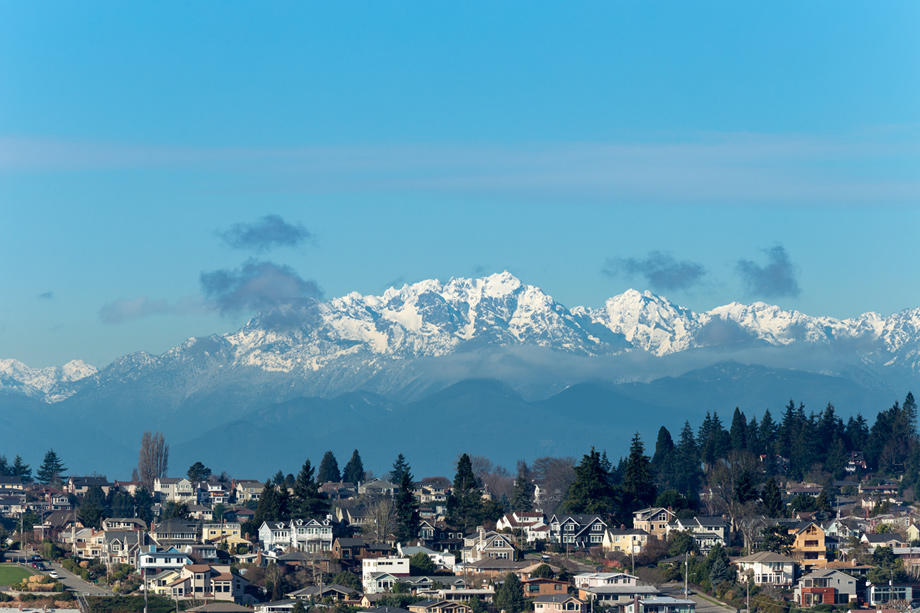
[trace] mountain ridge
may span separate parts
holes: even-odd
[[[743,352],[773,352],[787,348],[799,369],[835,374],[862,367],[881,379],[913,379],[920,370],[920,308],[907,309],[885,317],[871,312],[845,319],[809,315],[762,302],[726,304],[698,313],[651,292],[631,289],[607,299],[601,307],[566,307],[541,288],[526,284],[507,271],[479,278],[430,279],[388,289],[380,295],[350,294],[305,306],[283,306],[254,317],[237,331],[190,338],[159,355],[139,352],[122,356],[100,370],[77,360],[60,367],[33,369],[13,359],[0,360],[0,389],[56,403],[75,395],[97,393],[109,387],[171,376],[175,394],[190,394],[233,378],[242,381],[287,381],[295,394],[330,396],[361,389],[388,394],[415,387],[422,393],[436,386],[489,373],[478,362],[488,359],[520,360],[521,374],[528,370],[524,362],[547,362],[549,353],[571,364],[593,362],[596,370],[607,369],[607,379],[619,381],[643,377],[630,363],[685,355],[705,360],[743,359]],[[435,362],[465,366],[456,376],[428,384]],[[553,392],[576,380],[571,377],[547,389]]]

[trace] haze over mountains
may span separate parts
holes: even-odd
[[[725,415],[737,405],[748,411],[777,410],[791,397],[816,409],[830,400],[844,413],[882,409],[914,387],[920,368],[920,307],[887,316],[871,313],[848,319],[806,315],[763,303],[731,303],[699,314],[649,292],[628,291],[607,300],[602,307],[565,307],[544,291],[505,272],[478,279],[426,280],[370,297],[354,293],[325,302],[289,305],[258,315],[238,331],[188,340],[157,357],[143,352],[124,356],[99,370],[78,360],[57,368],[34,369],[12,359],[0,360],[0,416],[2,452],[35,461],[51,445],[82,473],[135,463],[137,443],[143,430],[162,430],[173,448],[172,473],[199,459],[217,469],[259,471],[258,479],[280,467],[291,471],[306,458],[330,449],[343,456],[358,446],[370,467],[389,464],[393,448],[401,448],[420,471],[446,472],[445,459],[468,450],[511,465],[516,458],[553,454],[576,455],[594,443],[617,456],[633,431],[641,430],[648,441],[662,423],[674,429],[712,409]]]

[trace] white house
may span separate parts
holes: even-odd
[[[265,551],[279,549],[284,550],[291,546],[291,530],[290,526],[287,522],[279,521],[264,521],[260,527],[258,532],[261,549]]]
[[[437,568],[444,569],[453,573],[456,565],[456,557],[449,551],[438,552],[428,548],[420,546],[407,546],[397,543],[397,553],[401,556],[410,558],[417,553],[423,553],[434,563]]]
[[[739,569],[742,580],[750,573],[754,584],[761,585],[790,586],[795,582],[795,562],[792,558],[772,552],[766,551],[755,553],[732,561]]]
[[[613,585],[637,585],[638,581],[638,577],[627,573],[615,572],[600,572],[598,573],[581,573],[574,576],[573,580],[576,588],[588,588],[601,587]]]
[[[291,544],[296,550],[313,553],[332,550],[333,532],[331,519],[327,517],[321,520],[313,519],[301,519],[291,520],[290,525]]]
[[[388,590],[401,577],[408,577],[410,573],[409,557],[400,556],[390,556],[375,558],[366,558],[362,560],[362,582],[365,593],[373,594]],[[387,574],[389,577],[382,576]]]
[[[161,499],[170,502],[184,503],[189,504],[197,502],[197,495],[193,486],[190,480],[186,478],[177,478],[159,477],[154,480],[154,493],[160,496]]]

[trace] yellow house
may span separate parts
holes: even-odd
[[[221,523],[207,523],[202,526],[202,542],[205,544],[215,544],[221,542],[226,542],[229,546],[234,547],[240,543],[249,544],[249,541],[241,537],[241,524],[238,522],[225,522]]]
[[[906,536],[908,542],[912,542],[920,540],[920,529],[914,523],[910,523],[906,530]]]
[[[170,584],[177,580],[181,577],[181,573],[177,570],[165,570],[155,575],[147,577],[149,593],[157,595],[171,595],[171,589]]]
[[[820,568],[825,568],[827,563],[827,555],[825,537],[825,532],[820,526],[813,522],[808,522],[796,528],[788,530],[795,538],[791,551],[791,557],[801,564],[808,573],[811,569]]]
[[[626,554],[639,554],[646,546],[650,535],[644,530],[630,529],[632,530],[615,530],[609,529],[605,531],[602,543],[602,548],[604,552],[620,552]]]

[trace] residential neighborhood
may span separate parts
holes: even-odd
[[[550,457],[520,464],[514,477],[482,457],[460,456],[451,476],[414,477],[408,458],[399,453],[389,470],[377,477],[365,469],[357,448],[342,470],[329,450],[316,468],[308,458],[295,474],[281,471],[266,480],[218,474],[198,461],[181,476],[150,474],[169,448],[159,433],[144,437],[140,464],[129,481],[111,480],[102,475],[66,475],[63,459],[50,449],[38,470],[0,457],[4,565],[23,574],[18,583],[3,588],[7,598],[59,607],[71,601],[84,610],[113,605],[132,611],[151,601],[184,610],[287,612],[316,610],[433,613],[532,612],[691,613],[711,605],[771,613],[778,607],[907,610],[920,606],[920,510],[914,496],[916,481],[894,457],[883,470],[870,471],[879,456],[853,452],[839,459],[835,473],[814,453],[808,470],[797,470],[801,457],[753,453],[762,429],[737,411],[728,430],[712,415],[695,434],[686,428],[676,446],[664,427],[650,456],[637,435],[617,467],[593,447],[578,461]],[[791,408],[784,420],[808,419]],[[896,444],[878,434],[883,451]],[[917,445],[916,432],[908,430],[909,445]],[[910,396],[902,410],[914,410]]]

